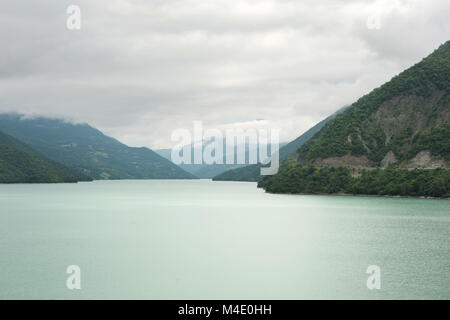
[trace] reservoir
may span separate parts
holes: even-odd
[[[448,200],[348,196],[266,194],[253,183],[227,182],[213,182],[209,180],[125,180],[70,184],[33,184],[0,185],[0,299],[450,299],[450,204]],[[80,266],[81,290],[70,290],[66,287],[67,267],[73,265]],[[366,283],[369,276],[366,272],[369,266],[379,266],[381,289],[369,290]]]

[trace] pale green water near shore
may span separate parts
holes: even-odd
[[[276,195],[266,194],[251,183],[213,182],[204,181],[117,181],[56,185],[0,185],[0,299],[99,299],[103,298],[144,299],[308,299],[327,298],[390,299],[425,298],[450,299],[450,201],[444,200],[336,196]],[[377,264],[381,269],[381,290],[369,291],[366,286],[366,267]],[[66,289],[67,265],[79,265],[81,269],[81,290]]]

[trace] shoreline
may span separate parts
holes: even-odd
[[[390,195],[383,195],[363,194],[359,194],[337,193],[282,193],[270,192],[265,190],[264,189],[265,193],[271,194],[288,195],[314,195],[341,196],[349,196],[370,197],[391,198],[399,198],[420,199],[441,200],[450,200],[450,198],[440,197],[418,196],[412,196]]]

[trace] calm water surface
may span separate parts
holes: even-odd
[[[351,298],[388,299],[425,298],[450,299],[450,202],[446,200],[409,199],[341,196],[299,196],[266,194],[252,183],[200,181],[102,181],[91,183],[55,185],[0,185],[0,298],[79,299],[117,298],[128,299],[281,299]],[[66,285],[66,267],[77,264],[81,269],[81,290],[67,290]],[[381,290],[368,290],[366,269],[370,264],[381,267]]]

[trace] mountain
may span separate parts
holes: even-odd
[[[37,153],[30,147],[8,135],[0,131],[0,183],[50,183],[67,182],[90,181],[93,179],[71,169],[67,168],[53,161],[47,159]]]
[[[346,108],[343,108],[338,111],[325,119],[318,123],[296,139],[285,145],[280,148],[279,152],[280,162],[290,157],[295,158],[297,149],[301,146],[323,127],[326,123],[335,117]],[[214,181],[248,181],[255,182],[261,180],[260,169],[263,166],[260,164],[256,164],[234,169],[224,172],[218,175],[213,178]]]
[[[265,178],[258,184],[268,192],[285,193],[339,193],[416,196],[450,197],[450,41],[444,44],[422,61],[396,76],[390,81],[360,99],[328,123],[316,134],[297,150],[297,161],[289,160],[281,164],[279,174]]]
[[[341,165],[356,167],[385,167],[394,164],[400,167],[409,168],[421,167],[425,168],[448,167],[450,154],[450,49],[450,40],[419,63],[403,72],[385,84],[360,99],[345,111],[339,115],[299,149],[297,155],[300,163],[316,166]]]
[[[27,144],[44,156],[65,165],[79,170],[95,179],[190,179],[195,177],[159,155],[147,148],[139,148],[129,147],[114,139],[105,135],[98,130],[86,124],[74,124],[57,119],[41,118],[28,119],[18,114],[0,114],[0,130]]]

